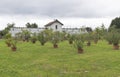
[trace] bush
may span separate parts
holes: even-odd
[[[57,48],[57,44],[61,41],[60,32],[53,32],[51,36],[51,41],[54,46],[54,48]]]
[[[11,38],[11,34],[9,33],[8,32],[5,36],[5,39],[7,39]]]
[[[31,38],[30,38],[32,43],[36,43],[37,39],[37,37],[35,33],[34,33]]]
[[[6,38],[5,42],[9,48],[11,45],[11,40],[12,42],[11,38],[7,39]]]
[[[75,38],[74,34],[68,34],[68,38],[69,44],[73,44],[73,42],[75,39]]]
[[[48,37],[46,33],[44,32],[46,31],[43,31],[39,33],[38,36],[38,40],[40,41],[41,45],[44,45],[47,41],[47,37]]]
[[[106,34],[105,32],[104,38],[107,42],[108,41],[109,44],[112,44],[112,33],[111,32],[107,32]]]
[[[17,40],[13,39],[12,39],[11,43],[11,47],[12,51],[16,51],[17,47]]]
[[[74,40],[74,47],[78,49],[82,49],[83,47],[83,41],[79,40]]]
[[[74,42],[74,47],[78,49],[78,53],[83,53],[83,49],[84,43],[83,35],[76,35]]]

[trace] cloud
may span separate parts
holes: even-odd
[[[23,27],[28,22],[36,22],[40,27],[42,26],[43,28],[44,24],[45,24],[52,20],[57,18],[58,19],[65,24],[64,27],[79,27],[83,25],[89,26],[95,28],[93,27],[100,26],[103,22],[107,28],[108,27],[111,21],[111,20],[117,16],[119,16],[120,12],[120,4],[119,6],[120,0],[0,0],[0,21],[1,23],[0,30],[7,26],[7,23],[10,23],[15,22],[17,27],[21,26]]]
[[[0,14],[19,15],[38,15],[42,16],[57,17],[76,17],[89,18],[100,17],[104,17],[111,16],[111,17],[115,16],[119,16],[120,12],[120,4],[119,6],[120,0],[56,0],[58,1],[54,0],[1,0],[0,3]]]

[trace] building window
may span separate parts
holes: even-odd
[[[56,26],[55,26],[57,30],[58,28],[57,24]]]

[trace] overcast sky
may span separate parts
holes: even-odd
[[[0,0],[0,20],[1,26],[0,24],[0,29],[4,29],[2,28],[6,27],[7,23],[12,23],[13,21],[16,25],[14,26],[26,26],[24,25],[28,22],[35,22],[40,26],[38,27],[42,27],[50,21],[54,20],[52,19],[57,19],[61,21],[64,25],[64,27],[79,27],[83,26],[94,27],[92,28],[99,26],[103,23],[104,23],[106,27],[109,27],[109,25],[112,19],[119,16],[120,12],[120,0]]]

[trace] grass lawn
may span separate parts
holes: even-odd
[[[18,45],[18,48],[16,52],[11,51],[11,49],[7,47],[4,41],[5,40],[0,40],[0,77],[120,77],[120,50],[113,50],[111,45],[108,45],[107,42],[103,41],[101,41],[97,44],[92,43],[92,46],[89,47],[85,46],[84,49],[84,53],[82,54],[77,54],[77,50],[72,46],[74,45],[69,45],[67,41],[59,43],[59,48],[55,49],[53,48],[51,43],[48,43],[44,45],[46,46],[41,46],[39,42],[35,43],[37,44],[19,42],[17,45]]]

